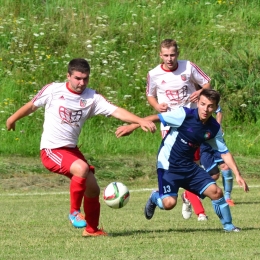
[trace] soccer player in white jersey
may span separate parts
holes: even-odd
[[[106,236],[107,234],[104,230],[99,228],[100,206],[99,200],[100,190],[94,175],[94,167],[89,164],[77,146],[79,135],[85,121],[92,116],[99,115],[112,116],[125,122],[140,124],[143,130],[154,132],[156,129],[155,125],[150,121],[145,120],[125,110],[110,103],[93,89],[87,88],[90,76],[90,67],[88,63],[85,59],[78,58],[70,61],[68,65],[67,82],[59,83],[52,83],[44,86],[36,96],[29,102],[23,106],[7,119],[6,125],[8,130],[15,130],[15,123],[20,119],[34,112],[40,107],[45,107],[43,130],[40,147],[42,164],[49,170],[70,178],[70,208],[69,219],[74,227],[84,228],[82,236]],[[82,200],[85,218],[80,212]]]
[[[205,73],[195,64],[187,60],[178,60],[179,52],[177,42],[172,39],[164,39],[160,45],[160,57],[163,62],[148,72],[146,92],[148,102],[156,111],[161,112],[171,111],[181,107],[196,108],[199,95],[202,89],[210,88],[210,77]],[[199,221],[207,220],[205,210],[198,196],[188,191],[185,191],[182,196],[183,201],[182,214],[185,219],[190,218],[192,213],[191,206],[192,205],[197,215]],[[170,127],[161,125],[161,134],[164,139]],[[199,148],[194,157],[194,161],[199,161]],[[198,85],[202,87],[199,90],[197,87]]]
[[[196,108],[199,94],[204,89],[210,88],[210,77],[205,73],[195,64],[187,60],[178,60],[179,52],[177,42],[172,39],[164,39],[160,45],[160,56],[162,63],[158,65],[153,69],[148,72],[146,92],[147,100],[152,107],[160,113],[174,110],[180,107]],[[198,221],[207,220],[205,210],[198,196],[190,192],[185,191],[182,196],[183,201],[182,214],[185,219],[191,218],[192,212],[191,205],[193,206],[194,210],[198,216]],[[129,134],[138,126],[136,125],[131,125],[127,126],[123,126],[121,130]],[[161,134],[164,139],[170,127],[161,125]],[[194,161],[199,161],[199,148],[194,157]]]

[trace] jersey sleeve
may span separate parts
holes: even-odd
[[[95,93],[94,96],[94,101],[95,99],[94,105],[95,103],[93,113],[92,115],[101,115],[110,116],[118,107],[112,104],[104,98],[101,94]]]
[[[228,152],[229,152],[228,148],[225,143],[222,132],[221,128],[220,128],[216,136],[214,136],[216,137],[205,142],[209,144],[210,144],[210,145],[213,149],[218,151],[223,154],[227,153]]]
[[[210,78],[207,74],[200,69],[197,65],[191,62],[190,61],[191,67],[191,80],[195,83],[200,85],[201,86],[202,86],[207,83],[209,83],[211,79]]]
[[[46,85],[45,85],[34,97],[31,101],[33,102],[36,107],[44,107],[48,102],[49,98],[51,98],[52,93],[52,89],[53,83],[50,84]]]
[[[158,97],[157,96],[157,90],[156,88],[157,86],[155,82],[153,82],[152,78],[148,72],[147,77],[146,92],[146,96]]]
[[[164,126],[177,127],[181,126],[186,116],[186,113],[182,106],[181,107],[174,110],[168,112],[162,113],[158,115],[160,120]]]

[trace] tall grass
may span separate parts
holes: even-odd
[[[225,114],[226,142],[231,144],[233,151],[242,154],[258,154],[258,139],[252,129],[257,129],[260,116],[259,105],[259,41],[260,6],[259,0],[245,1],[240,0],[234,1],[161,1],[157,0],[117,1],[75,1],[59,0],[55,1],[29,0],[21,1],[1,0],[0,20],[0,109],[1,141],[0,152],[4,154],[15,153],[29,155],[37,155],[42,126],[43,110],[38,111],[33,115],[18,122],[16,132],[6,133],[5,122],[9,115],[31,99],[45,84],[55,81],[64,81],[69,60],[76,57],[85,57],[90,63],[92,69],[90,87],[98,90],[112,102],[142,116],[155,113],[147,104],[145,94],[146,73],[159,63],[158,49],[160,41],[166,38],[176,38],[180,47],[180,59],[188,59],[199,65],[212,79],[212,85],[222,93],[222,105]],[[120,121],[98,117],[90,120],[86,125],[80,138],[83,152],[91,151],[95,154],[142,153],[156,153],[160,137],[158,133],[153,137],[138,130],[133,136],[117,140],[113,134]],[[242,132],[244,136],[242,141],[254,144],[248,149],[244,149],[244,145],[236,141]],[[233,130],[229,133],[229,127],[236,128],[235,135]]]

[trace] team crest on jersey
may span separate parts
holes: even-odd
[[[206,140],[210,139],[211,135],[211,133],[210,132],[206,132],[204,135],[204,139]]]
[[[82,107],[86,107],[87,102],[88,101],[84,99],[80,99],[80,106]]]
[[[186,74],[181,74],[181,78],[184,82],[185,80],[186,82],[187,78]]]

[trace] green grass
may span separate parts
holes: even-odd
[[[34,156],[38,155],[39,141],[42,130],[43,110],[38,111],[33,115],[18,122],[16,132],[6,132],[5,127],[6,119],[21,106],[32,98],[44,85],[54,81],[65,81],[68,61],[76,57],[84,57],[89,61],[92,69],[89,87],[96,89],[112,102],[140,116],[145,116],[154,112],[147,104],[145,94],[146,76],[148,71],[160,62],[158,53],[160,42],[166,38],[176,38],[180,48],[180,59],[187,59],[199,65],[212,79],[212,86],[222,93],[222,105],[225,117],[224,128],[227,143],[230,144],[234,153],[246,155],[259,155],[259,141],[255,134],[258,130],[260,119],[259,71],[260,67],[259,45],[260,1],[256,0],[247,1],[241,0],[175,1],[143,0],[127,1],[123,0],[99,1],[90,0],[86,3],[81,0],[71,2],[67,0],[51,1],[33,0],[16,1],[0,0],[1,7],[0,14],[0,91],[0,124],[1,154],[9,155],[13,154]],[[133,136],[117,141],[114,136],[115,128],[122,123],[117,120],[98,117],[88,121],[83,130],[80,140],[83,152],[93,155],[122,154],[155,154],[159,144],[159,133],[155,139],[139,130]],[[244,139],[240,142],[239,137],[242,133]]]
[[[95,238],[81,238],[82,230],[77,230],[70,225],[67,218],[69,207],[69,179],[46,171],[41,164],[39,158],[25,157],[0,157],[0,182],[1,226],[0,259],[76,259],[80,258],[97,259],[127,259],[131,260],[140,259],[199,259],[259,259],[260,255],[259,244],[260,218],[258,213],[260,209],[259,199],[260,193],[259,188],[258,157],[252,157],[236,156],[237,161],[243,175],[250,187],[250,193],[244,193],[235,183],[232,196],[237,206],[231,208],[234,224],[243,229],[241,233],[225,233],[216,215],[208,198],[203,201],[209,221],[205,223],[198,222],[194,214],[190,220],[184,220],[181,215],[181,200],[172,211],[162,211],[157,209],[154,218],[148,222],[143,215],[143,208],[150,194],[151,190],[157,187],[154,156],[122,156],[118,157],[108,156],[90,157],[90,161],[96,168],[96,175],[102,191],[111,181],[120,181],[126,184],[130,190],[130,201],[124,208],[116,210],[107,207],[101,197],[101,214],[100,223],[111,236]],[[222,182],[218,181],[219,186],[222,187]]]
[[[154,218],[148,222],[143,215],[143,208],[151,191],[142,189],[147,188],[151,190],[157,186],[153,180],[145,185],[133,184],[129,185],[130,193],[130,201],[124,208],[116,210],[108,208],[101,198],[101,216],[100,223],[111,236],[94,238],[81,238],[82,230],[77,230],[70,225],[67,218],[69,203],[69,194],[62,189],[57,189],[51,192],[45,189],[41,188],[33,192],[1,192],[1,226],[0,259],[76,259],[80,258],[95,259],[127,259],[131,260],[140,259],[218,259],[260,259],[259,240],[260,222],[259,215],[260,205],[258,200],[259,194],[259,183],[253,179],[248,179],[249,185],[253,186],[248,194],[244,193],[236,185],[233,191],[233,197],[237,205],[231,209],[233,216],[234,223],[244,230],[240,233],[223,233],[220,222],[214,213],[209,199],[205,198],[204,203],[209,219],[206,223],[198,222],[194,214],[190,220],[184,220],[181,215],[181,200],[173,211],[162,211],[157,209]]]
[[[0,114],[0,201],[1,208],[0,259],[143,259],[260,259],[259,238],[259,172],[259,127],[260,117],[259,72],[260,66],[259,46],[260,0],[242,0],[227,1],[219,0],[197,1],[179,0],[173,1],[145,0],[77,1],[59,0],[55,1],[29,0],[0,0]],[[224,120],[223,127],[227,144],[234,155],[243,174],[252,188],[247,195],[235,186],[233,196],[237,205],[232,209],[234,223],[244,229],[239,235],[224,233],[208,199],[204,203],[210,220],[206,223],[199,223],[194,216],[188,221],[182,220],[180,200],[176,208],[169,212],[157,210],[155,217],[150,222],[143,218],[143,207],[151,191],[132,191],[129,205],[119,210],[112,210],[102,203],[101,223],[112,236],[103,238],[85,239],[81,237],[81,230],[76,230],[69,225],[67,217],[69,205],[68,180],[60,176],[50,173],[41,165],[39,157],[39,143],[42,130],[43,110],[39,110],[33,115],[18,122],[15,132],[6,132],[5,121],[12,113],[29,100],[47,83],[65,80],[68,61],[75,57],[84,57],[90,62],[92,70],[89,87],[97,89],[112,102],[129,110],[137,115],[144,116],[155,112],[147,104],[145,96],[146,73],[159,63],[158,49],[160,41],[166,38],[173,38],[178,41],[180,49],[180,59],[188,59],[199,65],[212,79],[212,85],[223,94],[221,105],[224,109]],[[156,187],[155,158],[161,139],[158,132],[154,135],[137,130],[133,135],[120,139],[115,138],[114,131],[122,122],[109,118],[97,117],[88,121],[82,131],[79,143],[89,162],[96,167],[98,181],[103,189],[112,180],[122,181],[132,190]]]

